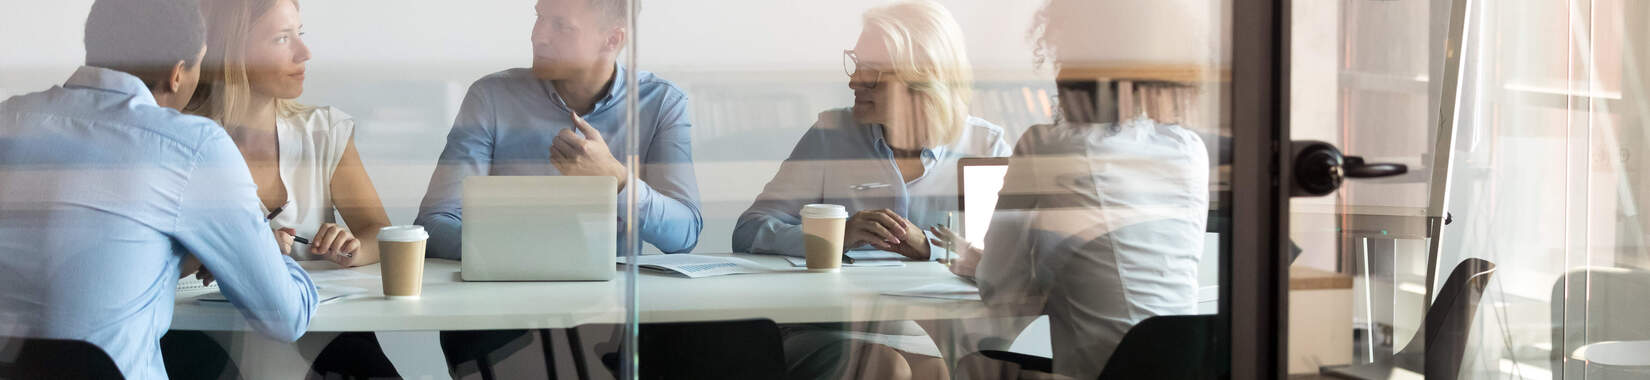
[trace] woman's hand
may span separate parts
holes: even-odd
[[[862,245],[868,244],[878,249],[889,250],[895,246],[902,243],[908,235],[906,226],[911,224],[893,211],[885,209],[858,211],[848,219],[845,227],[844,248],[848,249]]]
[[[322,256],[326,259],[342,266],[349,267],[358,266],[356,262],[361,245],[360,241],[347,229],[332,223],[326,223],[321,226],[310,243],[310,254]]]
[[[929,230],[937,237],[930,240],[931,243],[938,246],[947,247],[953,251],[957,256],[949,265],[951,271],[956,275],[967,278],[971,278],[975,276],[977,266],[980,260],[983,250],[971,244],[959,235],[944,227],[934,227]]]
[[[929,260],[931,253],[929,242],[922,229],[911,222],[907,220],[901,219],[906,235],[902,237],[902,242],[891,247],[882,249],[902,254],[902,255],[914,260]]]

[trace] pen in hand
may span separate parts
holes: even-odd
[[[308,245],[311,243],[309,239],[299,236],[294,235],[293,239],[295,243],[303,244]],[[354,254],[341,252],[337,254],[347,258],[353,257]]]
[[[266,216],[266,220],[272,220],[284,210],[284,206],[280,206],[270,211]],[[312,243],[308,238],[300,237],[302,236],[293,235],[293,239],[295,243],[308,245]],[[339,253],[345,258],[353,257],[353,254],[347,253]]]

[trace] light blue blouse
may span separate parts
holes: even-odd
[[[1000,157],[1010,155],[1013,150],[1004,139],[1002,128],[978,118],[970,117],[957,140],[950,144],[922,151],[925,174],[907,183],[894,163],[893,152],[884,139],[882,125],[865,125],[854,122],[849,108],[821,112],[818,120],[802,138],[751,207],[740,216],[734,231],[732,244],[736,252],[780,254],[801,257],[804,253],[800,223],[800,210],[805,204],[824,203],[844,205],[850,213],[863,210],[890,209],[922,228],[946,223],[950,212],[958,211],[957,162],[962,157]],[[941,257],[941,247],[931,245],[932,258]]]

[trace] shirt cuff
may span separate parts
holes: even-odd
[[[932,240],[939,240],[930,231],[924,230],[923,233],[925,237],[924,244],[928,244],[930,248],[928,261],[937,261],[943,258],[950,258],[955,257],[955,254],[944,246],[932,244]]]

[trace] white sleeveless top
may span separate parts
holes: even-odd
[[[324,223],[337,223],[330,188],[335,169],[352,138],[355,124],[352,117],[332,107],[307,107],[302,112],[281,114],[276,123],[279,151],[279,174],[288,197],[282,212],[269,222],[273,229],[294,228],[300,237],[311,238]],[[292,255],[296,260],[316,260],[320,257],[309,254],[307,246],[299,244],[294,247]]]

